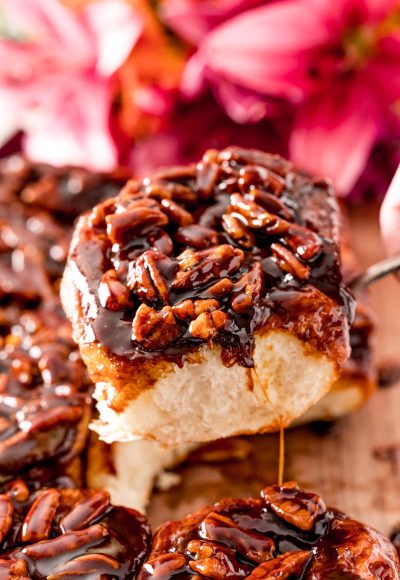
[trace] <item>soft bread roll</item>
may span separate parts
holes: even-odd
[[[102,204],[80,219],[75,231],[62,286],[62,300],[96,389],[100,420],[93,426],[105,441],[126,441],[141,438],[158,441],[165,446],[202,442],[237,434],[275,431],[290,424],[327,393],[349,355],[349,314],[353,303],[343,284],[339,254],[340,218],[335,196],[329,184],[296,171],[284,159],[259,152],[232,148],[220,152],[208,151],[197,167],[167,169],[140,183],[130,182],[118,197]]]
[[[190,453],[194,445],[182,445],[173,449],[163,448],[157,442],[141,440],[119,443],[106,444],[98,439],[97,434],[93,433],[88,450],[88,456],[86,477],[89,486],[98,489],[106,489],[110,495],[113,502],[118,504],[145,512],[155,484],[162,487],[176,484],[179,480],[177,475],[166,471],[176,466]]]
[[[88,450],[87,481],[91,487],[108,489],[114,503],[144,511],[150,499],[154,485],[161,487],[178,484],[177,475],[172,471],[197,445],[179,445],[174,448],[164,448],[154,441],[140,440],[122,443],[103,444],[94,433]],[[297,420],[295,424],[302,424],[313,421],[332,421],[356,410],[370,397],[376,386],[376,369],[372,359],[371,340],[373,332],[372,314],[364,299],[357,304],[356,316],[351,328],[350,337],[352,348],[351,357],[346,363],[341,376],[332,386],[326,395]],[[217,454],[220,443],[223,449],[232,440],[216,441]]]
[[[161,487],[178,484],[178,476],[173,470],[189,454],[193,462],[195,456],[191,451],[199,445],[181,445],[174,448],[164,448],[154,441],[137,440],[132,442],[107,444],[100,442],[97,435],[93,434],[87,465],[87,475],[89,486],[97,488],[107,488],[114,502],[144,511],[150,499],[154,485]],[[357,410],[371,395],[376,387],[376,369],[372,354],[372,342],[374,326],[374,317],[366,296],[360,295],[357,302],[355,317],[350,330],[351,356],[345,364],[340,377],[331,387],[326,395],[297,420],[294,424],[303,424],[314,421],[332,421]],[[349,227],[347,223],[342,240],[342,262],[346,280],[350,280],[358,273],[358,265],[348,238]],[[238,439],[224,439],[215,442],[215,455],[225,454],[226,446],[232,444],[237,452],[235,442],[239,443]],[[199,447],[199,453],[208,453],[209,444],[204,447]],[[239,439],[246,450],[248,444],[246,440]]]

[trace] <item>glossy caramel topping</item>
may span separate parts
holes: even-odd
[[[324,351],[333,358],[338,359],[335,329],[340,327],[346,314],[351,317],[352,301],[342,282],[338,242],[339,237],[338,208],[330,184],[295,171],[290,163],[278,157],[255,151],[230,148],[223,151],[208,151],[197,166],[161,170],[140,183],[130,181],[120,195],[97,206],[80,221],[70,258],[72,265],[86,281],[86,294],[79,283],[85,321],[95,339],[115,354],[133,360],[162,357],[181,363],[186,353],[210,341],[220,344],[224,363],[228,366],[236,362],[248,367],[253,366],[254,333],[261,328],[285,328]]]
[[[9,303],[19,303],[30,308],[41,302],[58,304],[59,280],[63,271],[68,251],[73,221],[80,212],[91,207],[96,203],[116,193],[124,181],[120,175],[110,175],[92,174],[82,169],[68,168],[55,168],[42,164],[29,163],[17,156],[0,160],[0,304]]]
[[[59,284],[67,255],[73,221],[80,211],[116,192],[123,181],[119,176],[91,174],[83,170],[70,168],[56,169],[45,165],[28,163],[19,157],[12,157],[0,161],[0,442],[0,484],[21,473],[41,480],[56,471],[62,475],[67,464],[79,455],[85,444],[91,409],[90,391],[91,387],[86,371],[72,338],[71,328],[62,311],[59,298]]]
[[[377,532],[337,511],[326,507],[323,501],[318,495],[301,490],[294,481],[278,486],[272,486],[264,489],[260,499],[225,499],[182,520],[161,525],[154,537],[153,549],[140,574],[140,580],[152,579],[163,580],[174,578],[206,578],[214,580],[248,578],[252,580],[301,580],[343,579],[364,580],[397,580],[400,576],[400,564],[393,545]]]
[[[151,536],[146,518],[134,510],[111,505],[108,494],[103,491],[51,488],[32,490],[21,480],[13,483],[0,497],[0,578],[65,579],[75,577],[97,580],[103,579],[128,580],[135,578],[150,548]]]
[[[37,467],[50,467],[49,460],[57,461],[59,469],[82,451],[86,440],[88,423],[91,411],[90,384],[85,367],[72,340],[70,326],[60,313],[42,310],[19,312],[18,321],[13,321],[10,313],[8,330],[3,317],[2,339],[3,344],[0,353],[0,481]],[[4,309],[3,316],[8,313]]]

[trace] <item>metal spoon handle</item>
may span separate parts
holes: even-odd
[[[357,291],[362,290],[362,289],[384,277],[400,270],[400,254],[380,261],[367,268],[364,272],[354,278],[349,285],[352,291]]]

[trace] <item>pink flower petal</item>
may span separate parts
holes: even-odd
[[[216,72],[227,79],[254,91],[281,96],[285,96],[298,101],[314,87],[315,81],[310,73],[310,68],[319,49],[326,46],[337,37],[340,20],[329,8],[329,2],[325,0],[318,2],[314,0],[285,0],[250,10],[233,18],[210,33],[200,47],[200,51],[205,63]]]
[[[36,161],[44,161],[58,166],[68,164],[81,165],[94,170],[110,170],[114,168],[118,161],[117,151],[111,135],[109,126],[110,104],[109,85],[97,78],[87,78],[85,79],[71,79],[64,92],[59,92],[57,102],[53,102],[53,106],[44,111],[43,116],[32,122],[24,142],[24,150],[28,157]]]
[[[76,62],[89,65],[95,58],[95,47],[88,32],[86,24],[78,14],[67,8],[58,0],[2,0],[5,7],[6,22],[22,34],[22,39],[27,39],[39,46],[47,47],[48,58],[55,58],[53,51],[64,54],[64,58],[68,58],[68,67],[73,66]]]
[[[359,0],[360,4],[364,7],[366,18],[371,19],[379,20],[385,18],[390,12],[394,11],[394,9],[399,7],[398,0]]]
[[[388,107],[400,99],[400,26],[396,35],[394,32],[392,35],[382,38],[379,43],[375,55],[368,64],[368,74],[375,89],[381,96],[382,100],[387,102]]]
[[[91,30],[93,37],[93,41],[97,54],[97,70],[104,76],[110,76],[120,67],[129,55],[132,49],[136,43],[143,29],[143,22],[139,11],[134,9],[126,2],[122,0],[98,0],[87,5],[84,12],[84,16],[88,26]]]
[[[198,0],[164,0],[161,4],[161,16],[166,23],[181,36],[188,41],[194,44],[198,44],[205,36],[208,32],[223,22],[231,18],[235,15],[251,8],[265,3],[265,0],[217,0],[203,0],[199,2]]]
[[[315,174],[330,177],[340,193],[346,195],[353,186],[361,173],[366,163],[379,129],[379,109],[377,103],[368,86],[354,79],[352,83],[348,83],[332,87],[330,92],[312,100],[300,110],[290,141],[290,149],[292,158],[296,163]]]

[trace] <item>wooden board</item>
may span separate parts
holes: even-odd
[[[303,485],[320,493],[327,502],[387,533],[400,521],[400,388],[400,384],[377,392],[362,410],[337,422],[332,430],[324,434],[309,427],[297,428],[286,432],[286,452],[285,479],[296,479]],[[248,439],[241,451],[247,456],[245,460],[214,464],[185,465],[178,470],[180,483],[165,491],[156,491],[149,512],[151,522],[156,525],[167,519],[178,518],[199,507],[223,497],[237,495],[257,495],[262,486],[276,481],[278,469],[278,437],[265,435]],[[392,277],[376,284],[371,291],[371,302],[377,314],[376,358],[378,365],[388,360],[400,363],[400,282]],[[362,266],[366,266],[385,256],[379,236],[377,205],[354,208],[351,213],[353,243]]]

